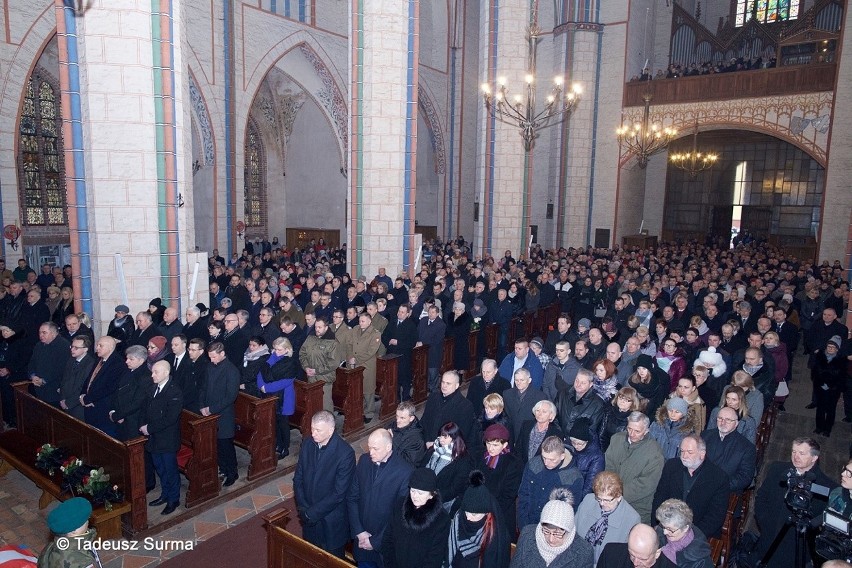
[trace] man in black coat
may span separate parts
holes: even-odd
[[[495,360],[491,359],[485,359],[482,361],[480,374],[471,378],[466,396],[473,406],[474,411],[477,416],[482,409],[484,398],[493,393],[502,395],[504,391],[510,389],[511,385],[509,381],[499,376],[497,364]]]
[[[354,476],[355,466],[354,452],[350,445],[335,433],[334,415],[324,410],[313,415],[311,425],[311,438],[305,439],[302,443],[293,482],[294,497],[305,540],[343,559],[345,545],[350,539],[347,504],[347,495]]]
[[[727,406],[718,411],[716,428],[711,423],[702,434],[706,447],[707,459],[722,469],[728,474],[731,491],[741,492],[750,486],[754,479],[756,466],[756,447],[747,438],[737,431],[739,421],[737,412]]]
[[[423,429],[416,414],[416,408],[411,401],[403,401],[397,407],[395,421],[387,428],[392,437],[393,451],[414,467],[419,467],[426,452]]]
[[[459,428],[466,443],[470,447],[477,445],[478,441],[474,439],[474,426],[476,422],[473,405],[460,391],[460,377],[456,371],[447,371],[441,376],[440,389],[431,393],[427,400],[421,422],[427,449],[432,447],[441,427],[448,422],[454,422]]]
[[[432,305],[428,307],[428,317],[420,319],[418,323],[418,340],[414,346],[427,345],[429,349],[427,361],[428,376],[427,387],[430,393],[438,390],[438,373],[440,369],[443,357],[443,347],[446,330],[446,324],[439,317],[440,310],[436,306]]]
[[[156,335],[164,336],[169,342],[177,335],[183,331],[183,323],[180,321],[177,309],[173,307],[169,307],[164,310],[163,315],[163,320],[160,324],[156,333]]]
[[[84,408],[86,423],[102,430],[110,435],[115,436],[114,424],[109,419],[108,413],[112,408],[112,397],[118,385],[119,380],[126,369],[123,358],[116,350],[117,343],[114,338],[106,336],[100,338],[95,347],[95,353],[97,360],[93,369],[82,389],[79,400]]]
[[[252,332],[252,336],[259,336],[263,338],[267,346],[271,347],[274,340],[281,336],[281,331],[275,324],[273,308],[268,307],[264,307],[259,310],[258,316],[259,320],[259,325],[255,326]],[[294,353],[299,352],[294,347]]]
[[[140,413],[149,394],[152,379],[151,372],[146,365],[147,351],[141,346],[130,346],[125,352],[126,363],[127,369],[119,380],[117,389],[112,398],[112,408],[107,415],[114,424],[117,434],[116,438],[121,441],[127,441],[139,435]]]
[[[606,410],[604,402],[595,392],[592,387],[594,379],[592,373],[586,369],[580,369],[577,373],[572,387],[561,390],[557,393],[555,404],[557,408],[557,418],[563,432],[570,432],[576,420],[582,417],[587,418],[590,423],[590,434],[597,437]]]
[[[70,357],[70,344],[58,336],[58,328],[53,322],[44,322],[38,328],[38,336],[40,341],[35,346],[28,367],[28,372],[31,384],[30,391],[39,399],[59,408],[60,394],[60,389],[67,361]]]
[[[184,396],[184,408],[200,415],[200,393],[206,389],[206,383],[207,369],[209,365],[209,360],[206,355],[206,344],[202,339],[194,338],[189,341],[187,348],[188,360],[181,363],[186,373],[182,375]]]
[[[250,337],[248,329],[240,326],[239,316],[235,313],[228,313],[223,320],[224,328],[224,333],[221,340],[224,346],[224,351],[227,358],[234,366],[241,367],[243,362],[243,357],[248,347]]]
[[[234,484],[238,477],[238,471],[235,448],[233,441],[236,427],[235,420],[235,401],[239,393],[240,375],[239,369],[226,358],[224,345],[220,342],[213,342],[207,349],[207,353],[210,360],[207,370],[206,385],[200,396],[200,413],[204,416],[218,414],[217,431],[217,451],[219,468],[225,477],[222,487],[228,487]]]
[[[158,329],[154,324],[152,314],[146,310],[138,313],[135,320],[136,324],[136,328],[131,334],[126,345],[121,346],[124,350],[128,345],[140,345],[147,348],[150,339],[158,334]]]
[[[509,421],[510,432],[514,441],[518,438],[523,422],[533,417],[533,408],[540,400],[546,400],[546,397],[542,391],[531,385],[532,380],[528,369],[522,367],[515,371],[514,378],[514,387],[503,392],[502,396],[504,400],[504,412]]]
[[[728,475],[720,468],[706,458],[706,443],[697,435],[691,434],[684,437],[680,445],[680,456],[666,461],[653,499],[652,519],[659,505],[668,499],[677,499],[685,501],[693,512],[693,524],[701,530],[707,538],[719,537],[726,513],[730,489],[730,481]]]
[[[821,471],[818,464],[820,449],[819,443],[811,437],[795,438],[792,443],[791,462],[775,462],[769,465],[763,482],[757,491],[754,505],[755,519],[760,530],[760,536],[748,559],[747,566],[753,566],[764,556],[776,536],[783,528],[787,519],[791,513],[785,503],[785,498],[788,488],[788,482],[808,481],[832,489],[837,486],[836,482]],[[791,561],[794,557],[796,536],[795,527],[788,530],[774,554],[765,565],[768,568],[785,568],[791,565]],[[820,517],[826,506],[826,500],[814,498],[811,502],[808,510],[810,517],[816,519]]]
[[[368,441],[368,452],[359,458],[347,498],[350,533],[353,539],[353,554],[357,562],[371,562],[381,566],[380,551],[385,530],[392,518],[394,509],[408,493],[408,482],[414,467],[393,449],[392,437],[387,430],[379,429],[370,434]]]
[[[71,344],[74,338],[84,335],[89,337],[89,344],[90,348],[95,344],[94,335],[91,329],[80,321],[78,314],[70,314],[65,319],[65,326],[60,330],[59,335]],[[90,354],[92,354],[91,349],[90,350]]]
[[[657,534],[649,525],[640,523],[630,530],[627,543],[610,542],[604,547],[598,560],[597,565],[603,568],[632,568],[639,566],[650,568],[675,568],[676,564],[670,561],[662,552]]]
[[[153,388],[149,387],[149,394],[141,414],[139,431],[144,435],[149,437],[146,446],[146,451],[150,454],[161,485],[161,496],[149,503],[150,506],[166,505],[161,514],[168,515],[175,511],[180,503],[180,477],[177,461],[177,453],[180,447],[180,417],[183,404],[181,390],[170,378],[169,364],[164,361],[157,361],[152,369]]]
[[[397,310],[397,318],[390,319],[387,326],[382,334],[382,341],[386,348],[388,354],[400,354],[398,369],[398,387],[401,392],[400,401],[411,399],[412,371],[412,351],[418,341],[417,324],[409,317],[411,313],[408,305],[402,303]]]
[[[95,364],[95,359],[89,352],[93,343],[87,335],[78,335],[72,339],[70,348],[71,358],[67,361],[60,388],[60,407],[74,417],[85,422],[85,415],[83,406],[81,406],[79,398],[82,389]]]
[[[26,295],[26,300],[22,305],[19,317],[19,324],[26,331],[24,339],[32,345],[36,345],[36,339],[40,334],[40,328],[43,323],[50,321],[51,317],[50,311],[46,304],[42,299],[40,290],[37,288],[31,288]]]

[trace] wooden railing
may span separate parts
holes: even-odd
[[[762,70],[725,73],[668,79],[630,82],[625,85],[624,107],[644,106],[644,97],[646,93],[652,94],[652,105],[698,102],[789,95],[833,90],[837,71],[837,63],[782,67]]]

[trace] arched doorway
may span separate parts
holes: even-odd
[[[698,139],[700,149],[712,150],[719,154],[719,160],[711,170],[702,173],[693,181],[686,172],[669,165],[663,223],[664,238],[702,238],[708,235],[723,237],[733,229],[746,231],[780,245],[798,246],[813,245],[819,232],[822,202],[825,185],[825,170],[816,160],[803,150],[781,139],[762,133],[740,130],[716,130],[700,133]],[[669,146],[669,153],[689,151],[693,137],[686,136]]]

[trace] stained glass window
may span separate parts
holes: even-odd
[[[61,151],[62,147],[62,136],[57,89],[37,72],[29,79],[26,87],[19,131],[20,185],[23,225],[67,225],[67,210],[64,175]]]
[[[253,120],[249,120],[245,145],[245,171],[244,188],[245,210],[245,223],[247,227],[253,227],[259,229],[260,236],[265,236],[266,220],[266,168],[264,151],[259,129]]]
[[[735,26],[740,27],[753,18],[760,23],[771,23],[779,21],[797,19],[800,7],[800,0],[736,0]]]

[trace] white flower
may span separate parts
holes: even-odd
[[[99,472],[95,469],[92,469],[90,472],[90,476],[97,476]]]

